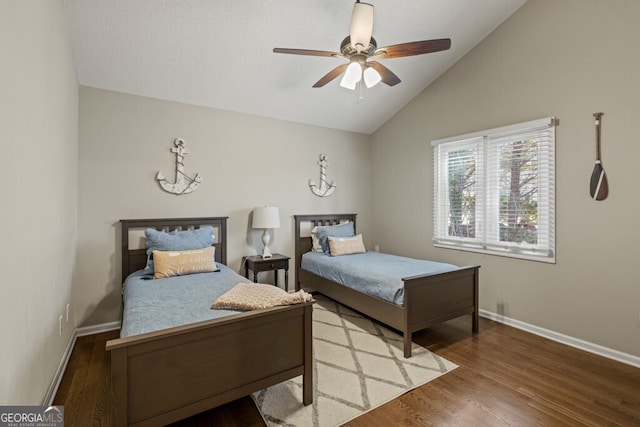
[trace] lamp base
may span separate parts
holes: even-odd
[[[272,254],[267,246],[263,248],[262,259],[265,259],[272,258]]]
[[[270,236],[268,230],[269,229],[264,229],[262,237],[263,247],[262,258],[265,259],[272,258],[272,255],[270,251],[268,246],[270,241]]]

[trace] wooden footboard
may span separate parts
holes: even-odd
[[[472,332],[476,333],[478,329],[478,320],[479,312],[478,301],[479,266],[467,266],[448,272],[403,278],[404,284],[404,324],[401,329],[404,335],[404,357],[410,357],[411,351],[412,333],[466,314],[472,314]]]
[[[112,390],[114,426],[160,426],[179,420],[297,376],[303,375],[303,404],[312,403],[312,302],[296,305],[249,312],[161,331],[109,341],[106,348],[111,354]]]

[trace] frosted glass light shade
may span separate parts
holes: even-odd
[[[352,16],[350,32],[350,38],[352,46],[358,53],[364,50],[369,46],[373,28],[373,5],[365,3],[356,2],[354,5]]]
[[[362,76],[362,69],[359,63],[355,62],[351,62],[347,68],[343,77],[340,83],[341,86],[348,89],[355,90],[357,83],[361,80]]]
[[[380,75],[375,69],[371,67],[367,67],[364,71],[363,75],[366,86],[369,88],[373,87],[381,81],[381,77]]]

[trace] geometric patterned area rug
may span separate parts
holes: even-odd
[[[408,359],[403,358],[403,341],[400,335],[321,295],[314,294],[313,322],[314,386],[313,404],[306,406],[302,405],[302,380],[301,376],[254,393],[253,398],[267,425],[272,426],[316,426],[323,427],[338,426],[456,368],[455,364],[414,343],[412,349],[412,357]]]

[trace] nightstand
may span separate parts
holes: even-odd
[[[275,283],[276,287],[278,284],[278,270],[283,269],[284,271],[285,285],[285,290],[288,291],[288,273],[290,257],[276,253],[270,258],[263,259],[261,255],[249,256],[244,259],[245,267],[245,277],[249,279],[249,270],[252,270],[253,274],[253,281],[257,283],[257,277],[259,272],[268,271],[274,271]]]

